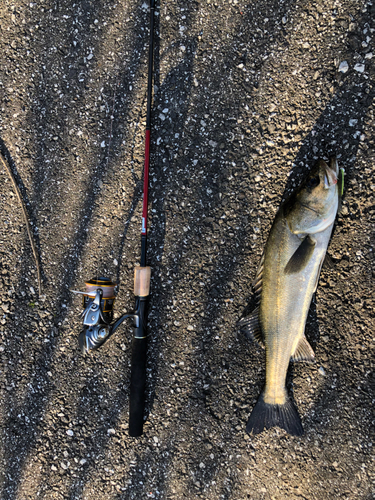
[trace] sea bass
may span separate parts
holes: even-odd
[[[240,321],[241,329],[264,345],[266,354],[266,379],[264,388],[251,414],[246,428],[247,432],[256,434],[275,426],[285,429],[290,435],[303,435],[303,428],[299,415],[286,390],[286,376],[290,360],[314,362],[314,352],[304,335],[305,325],[312,297],[316,290],[322,266],[338,209],[340,196],[338,184],[339,169],[336,158],[330,160],[329,167],[324,160],[319,160],[303,184],[280,208],[273,223],[253,285],[259,300],[259,305],[252,314]]]

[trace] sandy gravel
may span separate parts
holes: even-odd
[[[147,2],[131,0],[2,0],[0,9],[0,147],[8,159],[26,203],[41,258],[43,289],[40,298],[32,253],[20,207],[5,169],[0,168],[0,385],[1,395],[0,500],[235,499],[370,499],[375,497],[374,474],[374,191],[375,3],[363,0],[200,0],[163,0],[157,5],[152,146],[149,264],[153,267],[151,305],[146,431],[140,439],[127,435],[131,327],[125,325],[104,348],[85,358],[78,349],[81,303],[69,290],[83,288],[84,281],[100,274],[120,281],[115,315],[133,308],[133,269],[140,257],[141,186],[145,127],[149,12]],[[251,286],[270,226],[286,189],[293,189],[315,161],[335,154],[346,171],[346,191],[329,250],[334,266],[324,268],[305,332],[316,353],[316,365],[293,364],[287,383],[301,414],[305,435],[293,438],[278,428],[251,437],[244,428],[264,382],[264,351],[239,332],[237,322],[253,303]]]

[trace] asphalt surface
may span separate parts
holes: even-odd
[[[85,358],[78,349],[81,302],[70,290],[83,290],[85,280],[103,274],[120,282],[115,316],[133,308],[133,268],[139,263],[149,23],[147,2],[99,0],[2,0],[0,7],[0,143],[25,201],[41,261],[43,283],[40,297],[35,265],[20,206],[6,171],[0,168],[0,383],[1,397],[0,498],[4,500],[67,499],[71,500],[170,499],[374,499],[374,212],[374,103],[375,81],[374,54],[375,8],[372,2],[348,0],[250,1],[233,0],[157,2],[151,157],[149,263],[152,267],[147,385],[147,417],[142,438],[129,438],[128,425],[131,326],[126,325],[101,349]],[[254,304],[251,286],[273,218],[284,195],[298,183],[319,157],[335,155],[346,172],[345,195],[329,248],[333,267],[324,267],[305,330],[316,355],[315,365],[291,364],[288,386],[298,407],[306,434],[293,438],[277,427],[255,436],[245,434],[246,423],[264,383],[264,351],[239,332],[237,322]]]

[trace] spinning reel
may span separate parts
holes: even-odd
[[[79,335],[79,345],[83,353],[87,353],[90,351],[98,348],[106,342],[113,334],[125,319],[129,318],[133,318],[133,325],[137,331],[139,327],[140,319],[138,301],[136,304],[136,311],[124,314],[112,324],[113,316],[113,310],[115,299],[115,291],[116,283],[112,282],[109,278],[101,277],[96,279],[92,279],[85,283],[87,291],[83,292],[72,291],[75,293],[83,295],[83,311],[80,316],[83,318],[83,329]]]

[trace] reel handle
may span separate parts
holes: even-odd
[[[134,334],[132,342],[131,370],[130,385],[129,408],[129,434],[132,438],[141,436],[143,432],[145,400],[146,374],[147,335],[146,326],[146,317],[147,297],[137,297],[136,312],[136,318],[134,324]]]

